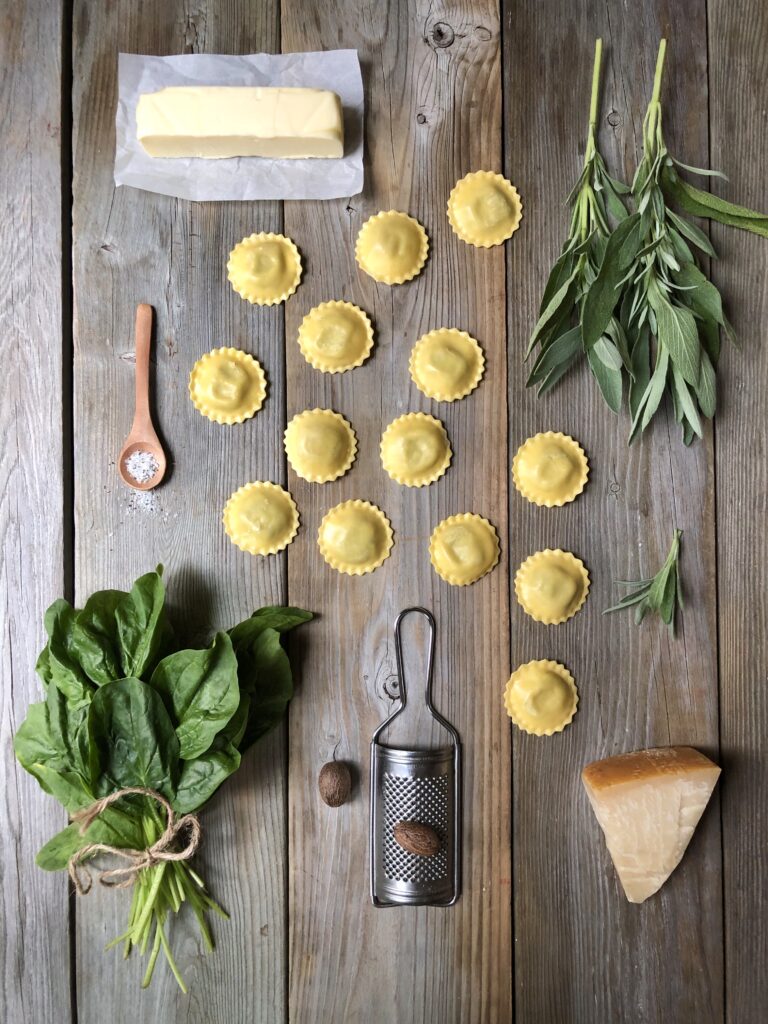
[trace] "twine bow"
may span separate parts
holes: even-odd
[[[134,794],[149,797],[163,806],[167,816],[166,828],[160,837],[150,846],[143,850],[117,847],[106,843],[90,843],[85,845],[70,858],[68,872],[78,895],[86,895],[90,890],[93,882],[91,871],[81,863],[97,853],[107,853],[129,862],[124,866],[103,870],[98,873],[98,882],[106,887],[127,888],[133,884],[140,871],[162,862],[189,860],[195,853],[201,838],[201,826],[197,816],[190,813],[177,818],[173,809],[166,798],[153,789],[138,787],[129,787],[116,791],[74,814],[71,821],[80,825],[80,834],[84,835],[90,825],[109,806],[125,796]]]

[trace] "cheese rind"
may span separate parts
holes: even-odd
[[[628,900],[633,903],[641,903],[660,889],[680,862],[717,782],[721,769],[701,753],[690,747],[670,747],[642,750],[613,757],[587,765],[581,775],[591,805],[605,836],[608,849]]]
[[[167,88],[140,96],[136,111],[138,141],[151,157],[172,158],[192,157],[210,159],[230,158],[240,156],[294,159],[299,158],[341,158],[343,154],[343,122],[341,102],[336,94],[328,90],[304,88],[207,86],[184,86]]]

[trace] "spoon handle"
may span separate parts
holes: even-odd
[[[150,305],[142,303],[137,308],[135,326],[135,404],[134,429],[140,426],[151,428],[151,419],[149,405],[149,363],[153,315],[153,310]]]

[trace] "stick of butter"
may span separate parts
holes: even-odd
[[[340,98],[332,91],[309,88],[193,86],[189,87],[171,87],[140,95],[136,111],[138,141],[150,156],[168,158],[193,157],[212,159],[251,156],[274,158],[341,158],[343,154],[343,120]]]

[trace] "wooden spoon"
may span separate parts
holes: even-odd
[[[153,311],[150,305],[141,303],[137,308],[135,327],[135,411],[132,427],[120,453],[118,461],[118,470],[123,481],[130,487],[144,491],[156,487],[163,479],[167,467],[166,457],[152,422],[149,405],[149,361],[151,342]],[[147,453],[154,457],[158,468],[152,477],[146,481],[142,482],[134,478],[128,470],[126,460],[136,452]]]

